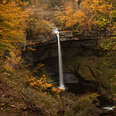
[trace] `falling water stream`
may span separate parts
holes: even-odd
[[[59,67],[59,88],[61,89],[65,89],[63,78],[63,72],[62,59],[62,54],[61,50],[60,37],[59,32],[57,28],[53,29],[53,32],[57,35],[58,43],[58,53]]]

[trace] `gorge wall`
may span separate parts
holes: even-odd
[[[51,65],[55,63],[57,66],[58,49],[57,44],[57,40],[56,35],[50,33],[47,33],[43,34],[39,34],[33,37],[33,39],[28,39],[27,42],[28,43],[26,48],[28,49],[24,52],[23,53],[23,58],[24,58],[26,63],[30,63],[34,65],[34,64],[41,63],[46,63]],[[99,52],[96,49],[97,44],[96,42],[96,38],[88,36],[89,37],[80,37],[75,35],[75,34],[70,31],[62,31],[60,32],[60,36],[62,51],[63,61],[67,61],[68,60],[72,57],[81,56],[88,56],[97,54]],[[32,43],[34,44],[31,44]],[[32,50],[33,49],[35,50]]]

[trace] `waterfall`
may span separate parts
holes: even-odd
[[[59,67],[59,88],[61,89],[65,89],[63,78],[63,72],[62,59],[62,54],[61,50],[60,37],[59,32],[57,28],[53,29],[53,32],[57,35],[58,43],[58,53]]]

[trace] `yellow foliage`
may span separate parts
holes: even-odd
[[[65,92],[63,91],[65,90],[54,87],[52,83],[48,83],[47,80],[47,78],[45,74],[43,74],[41,78],[38,80],[36,78],[32,77],[26,82],[30,85],[29,86],[34,88],[40,91],[43,91],[46,92],[44,91],[48,92],[46,91],[52,92],[58,94],[62,92]]]
[[[44,73],[41,78],[38,80],[33,77],[31,77],[28,81],[28,82],[30,86],[40,90],[47,90],[47,89],[52,87],[53,85],[48,83],[47,80],[46,75]]]
[[[0,53],[5,51],[6,50],[11,51],[11,49],[14,49],[16,43],[24,43],[25,41],[25,33],[24,33],[26,26],[26,21],[29,15],[29,14],[28,10],[24,9],[26,10],[20,9],[22,8],[17,5],[15,1],[11,1],[6,4],[0,4],[0,28],[1,26],[0,31]],[[6,1],[7,0],[2,1],[5,3]]]
[[[2,0],[2,2],[4,5],[7,1],[8,0]]]
[[[4,64],[2,68],[9,72],[13,72],[14,70],[12,66],[7,62],[5,63]]]
[[[20,50],[14,50],[9,52],[9,56],[6,56],[7,59],[5,61],[2,67],[4,69],[9,72],[13,72],[15,70],[16,66],[17,66],[22,63],[22,60],[21,55],[19,51]]]
[[[80,30],[87,29],[90,31],[93,26],[96,26],[97,28],[97,25],[100,19],[100,16],[105,16],[110,14],[112,6],[110,2],[111,1],[103,0],[82,0],[80,6],[80,8],[77,8],[77,9],[73,7],[70,7],[68,6],[64,9],[59,10],[59,12],[56,12],[56,19],[54,20],[58,21],[56,22],[65,28],[72,28],[72,29],[76,27],[77,30],[76,31]]]
[[[52,92],[54,92],[58,94],[65,91],[63,90],[65,89],[60,89],[58,88],[52,87]]]

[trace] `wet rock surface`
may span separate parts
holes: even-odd
[[[34,51],[30,50],[27,47],[27,50],[23,52],[23,57],[25,61],[25,62],[29,63],[28,62],[32,64],[36,64],[40,62],[42,62],[46,64],[46,62],[49,66],[49,62],[52,67],[52,63],[55,63],[56,65],[55,67],[57,68],[57,62],[58,52],[57,43],[55,42],[56,43],[44,44],[38,44],[35,46],[31,46],[30,48],[34,49]],[[85,41],[78,40],[80,41],[76,40],[68,40],[70,41],[65,41],[61,42],[62,51],[63,61],[67,61],[65,60],[69,59],[73,57],[80,56],[88,56],[95,55],[99,52],[98,51],[96,48],[95,50],[96,42],[95,40],[83,40]]]
[[[57,38],[55,33],[51,32],[42,32],[44,33],[40,32],[42,33],[36,32],[38,33],[35,33],[31,35],[27,36],[27,46],[38,45],[36,46],[40,45],[38,46],[44,45],[53,44],[57,43]],[[60,36],[60,40],[63,42],[63,41],[74,40],[78,41],[81,40],[79,41],[90,40],[95,40],[96,41],[97,40],[97,36],[93,37],[89,35],[87,36],[81,36],[77,34],[79,33],[75,33],[69,30],[61,31],[63,30],[59,31]]]
[[[63,80],[65,85],[70,84],[78,84],[79,82],[78,78],[72,73],[70,72],[64,72],[63,75]],[[59,74],[57,73],[58,74],[54,74],[50,75],[53,80],[58,84],[59,82]]]

